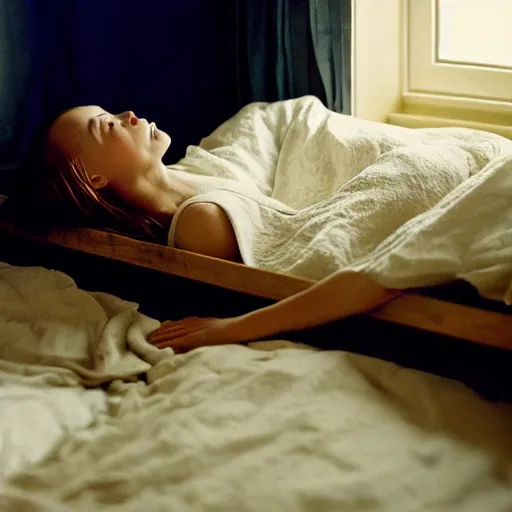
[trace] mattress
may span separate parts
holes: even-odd
[[[1,387],[2,453],[4,483],[0,492],[2,510],[145,510],[202,510],[264,510],[330,511],[349,510],[394,511],[398,510],[505,511],[512,510],[512,475],[511,416],[509,407],[487,404],[458,384],[368,358],[337,352],[320,352],[279,344],[264,351],[243,347],[215,347],[173,357],[150,371],[148,383],[112,384],[109,392],[35,383],[14,383]]]
[[[148,332],[159,323],[139,313],[136,305],[110,295],[79,290],[68,276],[40,268],[0,267],[0,363],[1,464],[0,507],[2,511],[190,511],[341,511],[512,511],[512,405],[487,402],[459,383],[375,359],[339,351],[319,351],[283,340],[240,346],[207,347],[179,355],[154,349],[145,342]]]

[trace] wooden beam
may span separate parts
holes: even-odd
[[[0,220],[0,230],[45,244],[50,244],[131,264],[169,274],[256,296],[277,300],[291,296],[311,286],[313,281],[254,268],[243,265],[137,240],[105,231],[84,228],[69,230],[60,230],[44,235],[25,231]],[[423,296],[416,293],[408,292],[368,315],[381,320],[483,344],[512,350],[512,315],[492,312]]]
[[[303,290],[312,285],[313,281],[267,271],[235,263],[130,238],[109,232],[86,228],[63,230],[56,230],[48,234],[43,235],[21,229],[0,220],[0,230],[11,233],[26,239],[100,256],[169,274],[207,283],[216,286],[269,299],[280,300]]]
[[[413,293],[406,293],[372,313],[373,317],[390,322],[420,329],[477,343],[512,350],[512,315],[494,312],[427,297]]]

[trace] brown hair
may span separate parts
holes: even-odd
[[[44,127],[35,134],[19,171],[20,175],[13,197],[6,201],[6,210],[16,221],[39,228],[70,227],[92,227],[110,230],[133,237],[147,239],[153,241],[162,241],[164,236],[164,227],[152,217],[123,200],[113,191],[107,187],[99,190],[95,190],[81,162],[67,154],[61,147],[51,141],[49,135],[53,122]]]

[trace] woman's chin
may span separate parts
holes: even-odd
[[[172,140],[169,134],[159,129],[158,129],[155,124],[154,133],[154,138],[156,142],[165,143],[169,146],[170,146]]]
[[[168,134],[164,132],[160,132],[159,137],[160,138],[155,141],[154,141],[157,145],[159,153],[161,154],[161,158],[165,157],[164,156],[167,152],[171,145],[171,138]]]
[[[170,135],[165,132],[161,131],[160,131],[158,135],[159,135],[162,141],[165,145],[165,150],[167,150],[170,146],[172,142],[172,139]]]

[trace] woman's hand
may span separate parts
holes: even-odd
[[[203,346],[207,346],[239,343],[243,341],[243,336],[238,327],[236,318],[229,318],[225,319],[189,317],[178,321],[169,321],[163,322],[159,328],[151,333],[147,340],[158,348],[163,348],[170,347],[176,352],[185,352]]]

